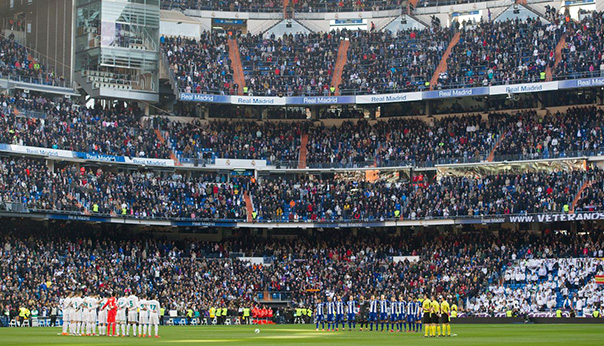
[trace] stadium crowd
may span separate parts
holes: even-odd
[[[576,205],[577,210],[596,211],[602,206],[599,190],[602,173],[598,170],[547,173],[500,174],[475,177],[447,177],[431,182],[427,179],[420,182],[387,181],[367,182],[364,178],[319,179],[305,178],[264,178],[258,183],[250,184],[257,220],[262,221],[278,220],[285,221],[317,221],[415,219],[472,216],[547,213],[569,213],[573,200],[583,183],[589,181],[599,182],[587,187],[583,194],[590,196]]]
[[[339,89],[345,94],[376,94],[429,89],[430,81],[452,36],[452,32],[446,28],[427,28],[422,30],[406,30],[395,33],[388,31],[360,31],[349,32],[350,45],[346,64],[342,76],[342,83]]]
[[[253,199],[253,217],[255,221],[318,221],[420,219],[424,218],[546,213],[568,213],[573,207],[574,198],[585,182],[585,188],[575,206],[577,210],[602,211],[602,173],[599,169],[559,171],[549,173],[497,174],[480,176],[429,178],[421,175],[408,179],[395,175],[370,182],[363,176],[340,176],[327,179],[312,175],[262,176],[257,180],[241,176],[199,172],[129,171],[95,165],[86,166],[64,163],[47,164],[44,160],[10,157],[1,158],[2,170],[0,177],[3,204],[22,205],[30,209],[89,214],[118,215],[139,218],[210,219],[245,220],[248,215],[243,195],[248,191]]]
[[[58,76],[44,64],[37,60],[32,56],[33,52],[16,41],[12,33],[7,37],[0,34],[0,78],[10,77],[38,84],[51,84],[55,85],[63,82],[63,77]]]
[[[604,119],[604,110],[588,105],[587,107],[571,107],[564,112],[556,111],[555,113],[549,112],[543,116],[539,116],[533,111],[524,111],[513,114],[491,114],[490,118],[500,126],[501,140],[495,151],[496,156],[501,156],[505,159],[521,160],[532,159],[598,155],[602,153],[603,141],[602,129],[599,125]]]
[[[172,172],[146,171],[115,172],[111,168],[87,167],[66,164],[52,169],[42,160],[20,158],[1,158],[2,172],[0,179],[3,205],[22,204],[31,209],[90,214],[116,215],[141,218],[231,219],[243,219],[245,214],[245,203],[242,198],[246,180],[233,177],[228,183],[224,178],[212,173],[197,172],[191,175]]]
[[[193,39],[178,37],[169,37],[161,36],[160,41],[161,45],[180,88],[189,93],[237,94],[238,86],[234,85],[228,50],[227,37],[219,35],[215,32],[204,31],[198,39]]]
[[[488,291],[475,298],[468,308],[478,313],[485,310],[495,314],[503,314],[508,310],[514,310],[524,315],[544,311],[552,311],[558,307],[568,311],[572,309],[575,316],[590,316],[594,309],[598,309],[604,301],[604,293],[592,279],[596,275],[601,275],[603,269],[602,260],[593,258],[574,258],[552,259],[532,258],[519,261],[505,270],[503,285],[491,285]],[[591,254],[595,256],[604,253],[601,248]],[[563,258],[562,254],[556,255]]]
[[[270,122],[220,121],[203,122],[195,121],[187,123],[164,121],[160,119],[165,138],[172,144],[172,148],[179,157],[190,158],[209,158],[213,157],[247,159],[258,159],[265,158],[270,163],[281,161],[297,161],[299,152],[301,135],[305,132],[309,124],[304,122],[287,123],[283,122]]]
[[[556,69],[556,75],[560,78],[578,78],[604,76],[604,57],[602,53],[604,50],[604,33],[602,28],[604,27],[604,12],[595,12],[590,16],[585,16],[580,22],[570,21],[567,26],[565,45],[562,50],[562,60]]]
[[[103,107],[99,106],[88,108],[66,99],[54,101],[44,97],[31,96],[25,97],[19,95],[13,96],[0,95],[0,143],[15,144],[38,147],[69,150],[87,153],[157,158],[170,158],[170,149],[163,146],[151,127],[149,122],[141,120],[142,112],[136,106],[117,103],[111,107]]]
[[[303,34],[292,34],[277,38],[273,35],[265,38],[261,35],[247,35],[239,37],[238,41],[246,84],[243,94],[270,96],[280,95],[285,96],[308,95],[329,95],[331,79],[337,55],[340,38],[340,33],[333,31],[329,33]]]
[[[183,316],[188,309],[199,311],[204,318],[211,307],[223,307],[236,312],[242,307],[252,305],[258,293],[275,292],[287,293],[295,306],[311,306],[314,294],[309,289],[317,290],[326,295],[350,295],[367,297],[372,294],[418,296],[422,294],[450,294],[461,310],[474,314],[491,312],[490,307],[475,308],[482,297],[497,294],[509,275],[509,268],[515,268],[526,261],[545,260],[562,269],[566,261],[561,258],[585,258],[571,261],[585,262],[587,258],[602,256],[602,231],[594,228],[582,236],[577,233],[563,234],[545,230],[542,234],[504,230],[497,232],[456,232],[442,233],[428,229],[416,232],[403,232],[400,236],[386,235],[379,232],[363,232],[355,237],[348,232],[340,236],[318,233],[311,236],[299,236],[293,239],[264,239],[242,236],[220,242],[210,242],[191,239],[177,240],[155,239],[112,228],[82,229],[81,224],[54,223],[51,230],[30,225],[30,221],[17,221],[3,228],[0,252],[0,275],[4,278],[0,288],[0,309],[12,314],[22,306],[40,311],[40,316],[49,316],[51,310],[68,291],[83,290],[84,294],[102,294],[110,290],[119,295],[127,291],[137,295],[159,296],[161,304],[169,310],[178,310]],[[593,288],[590,283],[594,273],[602,273],[602,262],[587,260],[591,263],[588,275],[577,275],[575,288],[584,292]],[[231,255],[262,256],[272,261],[271,265],[253,264],[239,260]],[[591,309],[600,306],[602,289],[597,287],[595,297],[588,303]],[[418,256],[417,260],[394,260],[393,256]],[[537,294],[546,293],[546,286],[536,286]],[[552,307],[537,306],[537,311],[546,311]],[[527,299],[533,304],[534,296]]]
[[[347,30],[308,34],[290,34],[280,38],[257,35],[243,35],[237,38],[247,85],[246,93],[253,95],[316,95],[333,94],[330,85],[340,42],[346,39],[351,41],[339,88],[342,94],[370,94],[425,90],[432,87],[441,88],[471,87],[547,81],[549,71],[553,80],[603,75],[604,71],[602,28],[604,13],[595,11],[578,22],[570,21],[561,16],[550,18],[551,22],[539,19],[467,22],[454,22],[450,28],[435,26],[420,30],[410,29],[397,32],[368,30]],[[179,86],[188,92],[205,93],[236,93],[231,76],[225,37],[215,33],[204,32],[199,40],[179,38],[162,38],[164,49],[170,57],[170,62],[179,79]],[[460,41],[453,47],[447,61],[448,68],[439,74],[436,86],[429,85],[435,71],[456,30],[461,33]],[[555,48],[564,35],[566,41],[560,61],[556,61]]]
[[[448,70],[440,76],[438,87],[446,88],[450,86],[461,87],[486,86],[500,84],[512,84],[545,81],[547,67],[553,67],[555,60],[555,48],[563,30],[560,25],[543,23],[542,21],[528,18],[525,22],[518,19],[501,22],[492,22],[466,23],[461,30],[461,36],[460,40],[451,52],[447,61]]]
[[[420,165],[425,162],[459,161],[464,162],[477,162],[487,157],[497,139],[497,129],[479,116],[462,116],[434,119],[431,124],[419,119],[393,119],[386,121],[369,122],[364,120],[343,122],[339,127],[318,125],[310,127],[307,158],[308,167],[333,166],[350,167],[365,166],[367,162],[385,166],[416,164]]]
[[[307,155],[306,160],[308,167],[346,167],[385,166],[431,166],[438,163],[463,163],[484,161],[492,152],[494,161],[586,156],[602,154],[604,139],[600,125],[604,119],[604,110],[595,106],[572,107],[565,110],[538,112],[529,110],[512,113],[491,113],[486,116],[476,115],[450,116],[426,119],[400,118],[373,121],[361,120],[346,120],[337,125],[327,126],[324,121],[300,121],[292,122],[176,119],[159,116],[145,117],[140,109],[132,104],[117,103],[111,106],[86,107],[68,99],[51,99],[40,96],[17,94],[13,96],[0,95],[0,143],[76,151],[85,153],[133,157],[195,159],[227,158],[236,159],[265,159],[271,164],[290,166],[298,162],[302,136],[308,133]]]

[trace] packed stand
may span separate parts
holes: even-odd
[[[428,89],[432,76],[442,57],[452,36],[452,32],[446,28],[429,28],[421,30],[410,29],[394,33],[387,31],[359,31],[349,32],[350,44],[348,51],[348,59],[343,72],[340,88],[343,94],[374,94],[421,90]]]
[[[184,123],[176,121],[172,122],[165,120],[161,126],[167,141],[171,144],[174,151],[179,158],[206,159],[216,158],[247,159],[265,159],[271,164],[279,164],[279,162],[297,162],[299,154],[301,136],[310,125],[304,122],[268,122],[240,121],[213,121],[207,122],[195,121]]]
[[[561,235],[544,232],[540,235],[503,230],[496,232],[460,232],[440,233],[427,229],[417,232],[404,232],[398,237],[374,231],[353,236],[348,233],[336,237],[316,232],[313,236],[299,236],[293,239],[264,239],[241,236],[219,242],[198,241],[194,239],[160,240],[105,226],[85,229],[78,223],[67,224],[57,223],[54,230],[31,226],[27,221],[12,221],[2,231],[0,275],[4,278],[1,287],[0,309],[11,314],[21,306],[37,308],[44,317],[69,291],[85,287],[84,294],[104,293],[110,289],[119,294],[129,289],[133,295],[158,295],[163,306],[184,315],[186,310],[193,309],[206,317],[210,307],[227,307],[236,314],[239,308],[251,305],[259,292],[285,292],[295,305],[310,305],[314,295],[307,290],[317,290],[323,294],[363,296],[367,298],[372,294],[403,294],[416,297],[426,293],[451,295],[462,311],[471,314],[492,313],[491,307],[478,304],[485,297],[491,297],[514,263],[523,260],[562,258],[553,249],[572,257],[602,257],[602,231],[596,229],[584,234]],[[242,254],[246,256],[261,256],[273,261],[271,266],[256,265],[233,258]],[[596,286],[592,307],[601,304],[602,289]],[[419,261],[394,261],[392,256],[419,256]],[[602,273],[602,264],[590,267],[590,273]],[[587,293],[586,289],[580,280],[577,289]],[[594,263],[590,258],[575,261]],[[544,287],[537,287],[539,295]]]
[[[20,210],[64,212],[88,215],[107,215],[136,218],[164,218],[245,220],[246,211],[243,195],[248,179],[235,177],[228,179],[218,174],[197,172],[185,175],[178,173],[142,171],[116,172],[108,168],[78,167],[74,165],[57,166],[52,169],[42,160],[18,158],[2,158],[0,162],[2,170],[0,177],[0,185],[2,208],[16,210],[19,206]]]
[[[233,81],[233,74],[230,64],[227,36],[215,32],[204,31],[198,39],[193,39],[181,37],[168,37],[162,36],[160,40],[163,51],[174,74],[179,88],[186,93],[237,94],[239,88]]]
[[[88,108],[77,104],[68,99],[55,101],[42,97],[26,97],[0,95],[0,143],[59,149],[95,154],[156,158],[170,158],[170,150],[160,142],[147,121],[142,120],[142,112],[137,106],[118,104],[104,108],[99,106]]]
[[[261,35],[246,35],[239,37],[238,41],[247,90],[244,89],[244,93],[250,95],[276,96],[317,95],[329,95],[331,79],[335,65],[340,40],[340,36],[338,32],[333,31],[329,33],[292,34],[281,37],[270,36],[266,38]]]
[[[518,19],[501,22],[483,22],[477,23],[467,22],[462,26],[460,40],[453,49],[447,61],[448,71],[439,77],[439,88],[484,86],[545,81],[545,72],[548,66],[552,67],[555,61],[555,48],[562,33],[561,25],[543,23],[539,20],[529,18],[525,22]]]
[[[604,58],[603,54],[604,50],[604,12],[598,12],[596,11],[585,17],[580,22],[570,21],[566,24],[566,43],[562,50],[562,61],[557,65],[556,74],[558,79],[572,79],[590,77],[604,77]]]
[[[418,119],[394,119],[372,123],[362,120],[356,122],[346,121],[336,128],[319,125],[311,128],[309,135],[307,162],[310,167],[358,167],[369,166],[375,163],[379,166],[391,166],[418,165],[453,162],[477,162],[486,159],[497,139],[497,128],[488,120],[484,120],[479,116],[462,116],[458,117],[444,117],[433,121],[432,125]]]
[[[471,178],[445,177],[437,183],[416,190],[403,214],[411,219],[439,217],[520,214],[549,213],[568,213],[572,205],[573,200],[587,173],[583,171],[560,172],[549,173],[527,173],[515,175],[508,175],[502,174]]]
[[[500,125],[502,139],[495,151],[495,157],[497,161],[508,160],[520,160],[591,156],[604,154],[604,136],[600,125],[604,119],[604,110],[594,106],[586,107],[573,107],[563,112],[558,111],[541,116],[534,111],[522,111],[515,114],[492,114],[491,118]]]
[[[422,179],[421,183],[394,178],[370,183],[364,177],[342,177],[337,179],[265,177],[261,178],[258,183],[250,184],[250,193],[254,202],[255,220],[264,222],[279,221],[288,222],[363,221],[405,219],[409,220],[474,216],[546,213],[569,213],[574,199],[585,179],[601,179],[602,174],[599,170],[589,171],[578,170],[567,172],[508,174],[489,175],[481,177],[444,177],[438,180]],[[601,211],[601,193],[590,210]],[[594,184],[595,194],[598,188]]]
[[[548,258],[541,258],[534,256],[529,252],[525,258],[517,261],[505,269],[503,276],[503,285],[494,283],[490,286],[488,291],[479,296],[470,304],[469,309],[478,314],[485,310],[489,313],[504,316],[506,311],[515,311],[525,316],[542,312],[552,312],[557,309],[564,309],[570,317],[571,312],[576,316],[591,316],[594,309],[599,309],[604,302],[604,292],[595,282],[594,276],[603,274],[602,260],[588,257],[604,254],[604,250],[600,248],[592,253],[586,248],[587,253],[582,254],[585,258],[562,258],[564,254],[558,253],[554,254],[558,258],[551,258],[553,254],[547,252]],[[546,248],[546,252],[554,250]]]
[[[64,82],[63,77],[58,76],[44,64],[37,61],[32,57],[32,52],[27,48],[18,43],[14,38],[13,33],[6,37],[0,34],[0,77],[5,78],[9,76],[14,78],[21,79],[27,82],[54,85]]]
[[[246,190],[251,195],[253,207],[252,220],[262,222],[315,222],[409,220],[460,217],[478,217],[490,215],[519,215],[541,213],[555,214],[568,213],[572,210],[574,197],[581,192],[576,210],[592,212],[602,211],[604,195],[600,191],[603,173],[597,169],[515,174],[498,174],[469,177],[430,177],[419,174],[407,179],[399,174],[386,174],[371,180],[363,174],[339,174],[331,178],[308,175],[261,176],[258,180],[232,175],[197,172],[192,173],[149,171],[118,171],[109,167],[82,167],[78,169],[75,165],[57,163],[51,168],[43,160],[7,157],[2,160],[1,188],[3,208],[23,212],[40,210],[90,215],[95,214],[151,219],[160,218],[181,219],[246,220],[247,212],[244,197]]]
[[[590,172],[593,173],[585,177],[583,181],[582,190],[575,206],[575,211],[589,212],[593,212],[601,210],[604,210],[604,176]]]
[[[161,9],[176,10],[196,9],[199,10],[218,10],[236,12],[279,12],[283,11],[283,2],[275,0],[270,0],[266,2],[260,2],[252,0],[180,0],[161,0]],[[291,6],[298,12],[335,12],[358,11],[373,11],[399,8],[404,3],[399,0],[372,0],[368,1],[354,0],[303,0],[301,1],[290,2]]]

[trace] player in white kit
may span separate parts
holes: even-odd
[[[84,301],[85,307],[85,311],[86,335],[91,336],[96,336],[96,329],[97,313],[96,311],[98,307],[98,302],[97,298],[91,296],[85,298]]]
[[[82,309],[83,299],[81,298],[82,294],[78,292],[71,300],[71,305],[72,309],[70,319],[70,335],[80,335],[81,330],[82,316]]]
[[[70,330],[69,330],[72,312],[71,301],[73,297],[73,292],[71,292],[68,296],[62,299],[61,304],[61,305],[63,313],[62,321],[63,319],[62,328],[62,335],[69,335]]]
[[[107,314],[107,310],[101,308],[106,305],[104,304],[107,302],[107,298],[103,298],[98,300],[98,304],[99,308],[98,313],[99,335],[104,335],[106,334]]]
[[[116,316],[117,330],[117,335],[120,335],[120,328],[121,330],[121,336],[123,337],[125,336],[126,328],[126,318],[127,298],[125,297],[120,297],[117,301],[117,306],[118,308]]]
[[[126,330],[126,337],[129,333],[131,326],[133,330],[132,336],[136,337],[137,333],[137,325],[136,327],[138,321],[137,317],[138,315],[137,311],[139,307],[139,299],[134,295],[130,295],[127,299],[128,317],[127,315],[128,323]]]
[[[148,300],[146,301],[147,309],[149,312],[149,321],[148,319],[149,325],[148,336],[151,337],[151,326],[153,325],[155,328],[155,338],[159,338],[158,332],[159,322],[159,318],[160,306],[159,302],[155,299],[151,299],[153,300]]]
[[[146,300],[141,298],[139,301],[139,337],[146,337],[148,325],[149,323],[149,314],[148,310],[147,301]]]

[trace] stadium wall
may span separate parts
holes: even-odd
[[[59,76],[63,76],[66,80],[71,80],[73,55],[72,48],[72,32],[73,14],[74,10],[73,5],[74,1],[70,0],[36,0],[24,7],[15,7],[14,12],[23,11],[25,18],[25,45],[40,54],[37,58],[56,71]]]

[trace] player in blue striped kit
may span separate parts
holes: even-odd
[[[380,304],[380,311],[379,318],[381,325],[381,330],[383,333],[384,329],[384,324],[387,324],[387,329],[388,327],[388,318],[389,306],[389,302],[385,297],[384,295],[381,295]]]
[[[328,297],[328,300],[325,306],[325,308],[327,316],[327,331],[335,330],[335,305],[331,297]]]
[[[407,319],[408,327],[407,332],[415,332],[417,328],[416,327],[416,320],[420,309],[419,305],[412,296],[410,296],[407,302]]]
[[[387,325],[387,330],[390,330],[390,332],[394,332],[394,329],[397,324],[398,326],[398,317],[400,313],[399,311],[398,313],[398,308],[399,306],[395,296],[393,295],[391,299],[390,305],[388,310],[389,312],[389,325]]]
[[[378,311],[379,305],[377,300],[376,300],[374,295],[372,295],[370,300],[369,317],[370,331],[373,331],[373,328],[374,324],[377,332],[378,327],[377,322],[378,324]]]
[[[340,296],[339,295],[335,304],[336,313],[335,318],[335,331],[338,331],[339,325],[341,322],[343,330],[345,327],[345,322],[344,318],[345,314],[345,305]]]
[[[324,322],[325,318],[324,311],[325,303],[321,301],[318,301],[316,305],[315,315],[316,323],[316,328],[317,332],[319,329],[319,322],[321,325],[322,330],[324,330]]]
[[[397,331],[405,332],[407,323],[406,321],[407,309],[407,304],[405,300],[403,295],[399,295],[398,308],[399,313],[398,318],[398,322]]]
[[[355,300],[354,299],[353,295],[350,295],[347,302],[346,306],[347,316],[349,331],[356,328],[356,320],[355,316],[356,314],[357,304]]]

